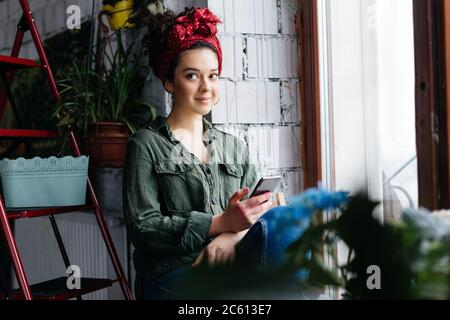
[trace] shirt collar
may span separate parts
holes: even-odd
[[[179,142],[172,133],[168,124],[165,117],[159,115],[154,121],[150,123],[150,127],[160,132],[171,141],[175,143],[179,143]],[[213,126],[209,121],[202,117],[204,132],[205,132],[203,140],[208,146],[212,141],[217,139],[217,133]]]

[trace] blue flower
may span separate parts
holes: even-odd
[[[323,189],[317,189],[311,188],[300,194],[288,198],[288,205],[295,208],[300,206],[312,211],[337,209],[343,205],[347,202],[349,193],[347,192],[333,192],[327,191]]]
[[[267,253],[266,269],[273,270],[282,266],[285,262],[285,253],[288,247],[300,237],[309,225],[312,214],[317,211],[336,209],[344,205],[348,199],[348,192],[330,192],[325,190],[313,189],[310,189],[298,195],[288,198],[288,206],[280,206],[273,208],[261,217],[259,221],[265,230]],[[301,270],[297,274],[300,278],[304,278],[307,274]]]

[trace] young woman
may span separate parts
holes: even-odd
[[[151,65],[173,99],[172,110],[167,118],[159,117],[147,127],[135,133],[129,140],[124,175],[124,209],[128,231],[135,249],[134,261],[137,274],[135,288],[137,298],[173,298],[172,285],[185,270],[203,264],[213,265],[231,263],[235,256],[235,247],[249,229],[272,205],[270,193],[251,198],[247,197],[259,178],[255,165],[250,163],[248,151],[244,143],[233,136],[217,130],[204,118],[220,100],[219,78],[222,68],[222,51],[217,35],[217,24],[221,21],[207,9],[188,9],[176,18],[170,11],[157,15],[149,27],[148,35],[144,40],[150,57]]]

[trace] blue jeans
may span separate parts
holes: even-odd
[[[262,272],[269,272],[274,271],[284,265],[286,261],[285,253],[289,246],[298,239],[309,225],[309,216],[288,216],[290,213],[286,207],[276,207],[269,211],[255,223],[246,235],[236,247],[236,263],[244,267],[256,270]],[[299,279],[304,279],[309,275],[303,270],[299,270],[294,276]]]
[[[135,281],[135,295],[137,300],[171,300],[182,299],[176,293],[178,284],[181,283],[184,277],[191,269],[191,265],[187,265],[175,269],[155,279],[151,280],[146,279],[138,274]]]
[[[298,219],[293,222],[282,217],[287,213],[283,206],[272,209],[257,221],[251,228],[240,242],[236,246],[236,253],[235,262],[238,266],[242,266],[246,269],[261,271],[272,271],[283,265],[285,257],[284,254],[288,246],[294,241],[299,238],[308,225],[309,219]],[[138,275],[135,284],[136,299],[161,300],[167,300],[182,299],[182,297],[176,295],[177,285],[181,283],[183,279],[191,269],[191,265],[186,265],[169,272],[151,281],[144,279]],[[304,279],[308,274],[301,270],[295,276]]]

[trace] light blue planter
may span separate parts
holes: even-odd
[[[62,158],[52,157],[44,159],[37,157],[30,159],[19,158],[15,160],[4,159],[0,161],[0,170],[3,193],[5,204],[7,208],[17,208],[48,207],[81,205],[85,204],[87,177],[89,158],[85,156],[75,157],[67,156]]]

